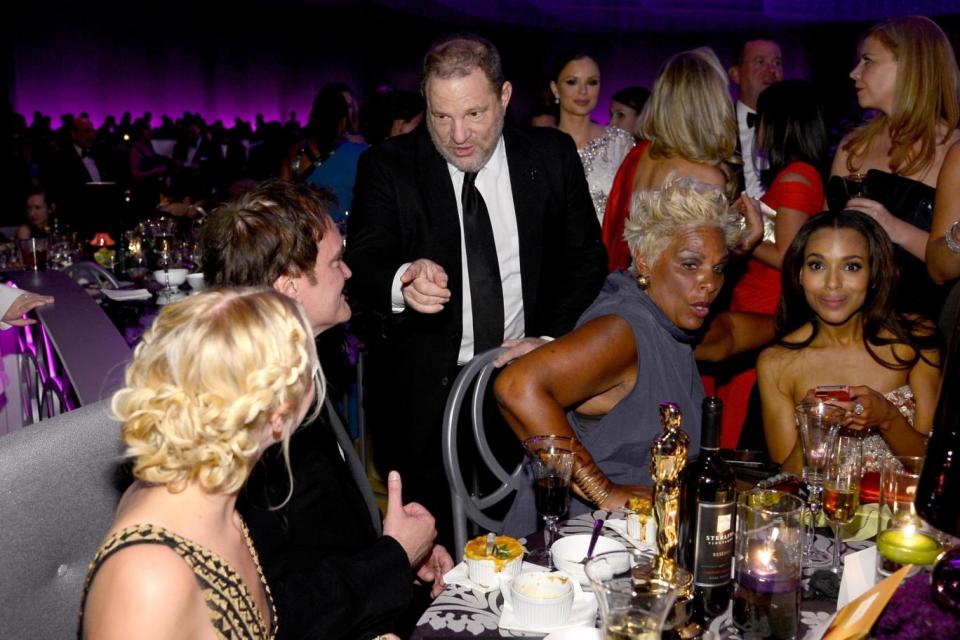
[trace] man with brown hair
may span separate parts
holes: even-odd
[[[246,520],[276,602],[282,638],[365,638],[390,630],[393,619],[403,614],[412,599],[413,575],[435,584],[434,595],[443,587],[442,575],[453,566],[445,548],[434,545],[434,518],[418,503],[402,504],[400,475],[389,474],[387,514],[382,521],[364,470],[337,414],[327,402],[320,420],[295,432],[289,446],[289,470],[278,445],[266,450],[237,502]],[[214,212],[203,226],[201,241],[205,280],[209,286],[271,286],[301,303],[316,335],[350,319],[351,312],[342,291],[352,273],[342,258],[343,241],[328,212],[331,196],[306,185],[277,180],[267,181]]]
[[[541,336],[555,336],[567,332],[598,292],[606,272],[606,257],[583,171],[572,138],[556,130],[503,127],[513,88],[503,75],[498,49],[481,37],[466,35],[441,40],[425,55],[422,86],[427,105],[424,127],[386,141],[361,156],[349,225],[347,257],[354,269],[350,296],[382,319],[387,340],[371,347],[367,371],[367,416],[374,438],[374,453],[379,469],[398,468],[409,493],[435,513],[441,540],[451,531],[449,490],[442,468],[440,427],[447,396],[460,367],[478,353],[503,345],[514,347],[501,364],[543,343]]]

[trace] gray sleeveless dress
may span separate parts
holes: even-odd
[[[621,271],[608,276],[598,297],[579,319],[577,327],[602,316],[616,315],[628,322],[633,331],[637,351],[638,373],[635,387],[607,414],[600,417],[581,416],[572,411],[568,412],[567,419],[578,437],[608,478],[618,484],[652,484],[649,469],[649,447],[661,430],[658,407],[659,402],[670,401],[679,404],[684,416],[684,430],[690,438],[690,459],[699,451],[701,403],[705,393],[691,348],[697,335],[676,327],[638,286],[630,275]],[[523,481],[503,524],[503,533],[514,536],[526,535],[538,529],[540,525],[535,506],[532,475],[528,466],[524,471],[528,481]],[[594,507],[571,495],[569,518],[591,511]]]

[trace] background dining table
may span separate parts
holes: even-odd
[[[461,585],[448,585],[421,616],[410,640],[428,640],[464,638],[508,638],[519,637],[536,638],[544,635],[503,630],[498,627],[504,600],[499,590],[481,593]],[[820,627],[836,612],[836,599],[825,597],[810,587],[811,576],[829,567],[803,567],[803,595],[800,611],[800,632],[797,637],[802,640],[813,640],[819,637]],[[714,619],[709,626],[712,637],[721,640],[733,640],[744,638],[731,621],[731,604],[726,613]],[[560,524],[560,535],[590,534],[594,517],[606,512],[598,512],[594,514],[584,514]],[[817,532],[815,547],[825,555],[832,550],[832,537]],[[539,532],[522,540],[529,551],[543,545],[543,534]],[[845,542],[846,548],[842,554],[867,548],[874,543],[867,541]],[[604,527],[602,534],[618,540],[628,547],[632,545],[609,527]],[[611,518],[622,517],[615,513]]]

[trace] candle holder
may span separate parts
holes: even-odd
[[[916,565],[908,574],[914,575],[924,566],[933,564],[942,551],[942,545],[937,535],[922,519],[916,511],[914,503],[920,475],[924,461],[923,457],[893,456],[884,460],[881,469],[878,536],[877,534],[877,561],[876,568],[878,581],[885,578],[906,564]]]
[[[799,625],[800,589],[804,502],[795,496],[775,491],[753,490],[740,495],[738,500],[733,622],[745,637],[771,638],[779,640],[792,640],[797,637]]]

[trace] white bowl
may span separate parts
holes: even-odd
[[[556,541],[551,547],[551,555],[556,569],[572,575],[582,586],[591,584],[584,571],[584,565],[580,561],[584,559],[588,550],[591,534],[579,534],[564,537]],[[612,538],[600,536],[594,549],[594,555],[614,551],[622,551],[626,549],[623,544]]]
[[[511,585],[511,598],[514,610],[521,624],[530,628],[555,626],[564,624],[569,617],[573,607],[574,595],[573,578],[560,572],[530,572],[521,574],[514,578]]]
[[[186,279],[192,289],[196,291],[200,291],[205,289],[204,274],[202,273],[191,273],[186,276]]]
[[[464,558],[467,565],[469,579],[476,584],[485,587],[494,587],[499,585],[501,580],[511,579],[519,575],[522,564],[523,556],[521,555],[507,562],[499,572],[496,568],[496,564],[493,559],[479,559]]]
[[[171,268],[173,269],[157,270],[153,272],[154,279],[160,284],[166,287],[178,287],[186,281],[188,273],[188,269],[182,268]]]
[[[656,537],[657,529],[654,515],[645,516],[642,521],[640,514],[630,511],[626,517],[626,529],[628,538],[642,546],[656,548]]]

